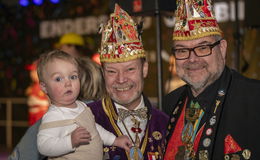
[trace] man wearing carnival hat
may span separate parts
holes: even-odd
[[[166,140],[166,129],[168,121],[168,116],[164,113],[154,108],[146,97],[142,94],[144,82],[144,78],[148,75],[148,63],[145,58],[145,53],[140,36],[137,31],[137,25],[129,15],[116,4],[114,12],[111,15],[107,25],[102,28],[102,36],[100,54],[100,60],[102,64],[103,74],[105,80],[105,84],[108,96],[99,101],[88,104],[95,116],[95,121],[106,129],[118,136],[123,135],[127,135],[131,140],[133,145],[129,153],[117,147],[104,146],[104,159],[139,160],[143,159],[148,160],[162,159]]]
[[[258,100],[260,95],[260,82],[242,76],[238,73],[225,65],[227,42],[224,38],[215,18],[212,9],[211,0],[177,0],[177,9],[175,13],[176,20],[173,35],[173,54],[176,60],[176,66],[177,74],[188,84],[170,93],[165,97],[163,105],[164,110],[171,115],[168,130],[168,134],[166,152],[164,156],[164,160],[192,160],[196,159],[203,160],[234,160],[251,159],[255,160],[260,159],[260,132],[259,128],[260,118],[260,101]]]

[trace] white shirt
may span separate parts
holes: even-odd
[[[134,125],[133,121],[130,119],[133,117],[129,116],[125,118],[124,122],[129,133],[133,140],[135,141],[135,133],[131,131],[131,129]],[[140,127],[142,131],[142,132],[138,134],[140,141],[141,141],[145,133],[145,131],[147,123],[147,119],[145,119],[145,120],[138,117],[134,117],[139,121],[140,121]],[[123,135],[126,135],[131,139],[128,134],[124,126],[122,121],[118,120],[117,119],[117,124],[121,131],[122,131]],[[146,107],[145,106],[144,101],[142,96],[140,104],[133,110],[136,110],[142,108]],[[127,111],[127,108],[123,107],[123,106],[116,103],[115,102],[115,106],[116,108],[118,113],[118,108],[126,109]]]
[[[75,124],[74,124],[62,127],[51,128],[45,129],[39,131],[37,137],[37,143],[39,152],[44,155],[49,156],[59,156],[65,154],[66,154],[75,150],[75,148],[72,148],[71,137],[71,132],[75,130],[78,126]],[[76,101],[77,107],[75,108],[59,107],[52,105],[49,108],[48,112],[43,116],[41,124],[49,122],[76,118],[82,111],[84,111],[85,107],[87,107],[86,104],[80,101]],[[114,134],[106,130],[102,127],[96,123],[96,127],[105,145],[111,145],[113,144],[116,137]]]

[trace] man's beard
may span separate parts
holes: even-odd
[[[202,63],[187,64],[185,67],[186,69],[189,68],[204,68],[206,73],[205,74],[200,76],[205,76],[204,78],[199,81],[195,82],[192,80],[192,76],[189,75],[184,73],[182,77],[182,78],[187,84],[191,86],[192,90],[193,90],[197,93],[201,93],[205,88],[211,84],[217,79],[219,78],[223,70],[224,67],[225,66],[219,63],[216,71],[214,72],[209,72],[207,68],[208,64],[202,62]]]

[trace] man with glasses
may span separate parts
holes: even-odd
[[[171,116],[168,128],[168,137],[166,151],[164,157],[165,160],[192,160],[196,159],[205,160],[217,160],[260,159],[260,132],[259,128],[260,118],[260,102],[257,97],[260,97],[260,82],[256,80],[252,80],[244,77],[239,74],[225,65],[227,42],[223,37],[222,33],[211,10],[212,7],[209,1],[193,0],[195,1],[179,0],[177,2],[178,6],[175,14],[176,18],[175,26],[173,36],[173,54],[176,60],[176,70],[178,75],[188,84],[168,94],[165,98],[163,104],[163,109]]]

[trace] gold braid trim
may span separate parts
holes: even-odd
[[[126,54],[128,55],[119,55],[122,57],[110,57],[108,58],[103,55],[100,55],[100,60],[102,63],[105,62],[124,62],[132,60],[139,58],[144,58],[146,57],[145,52],[145,51],[141,49],[135,52],[137,53],[134,55]]]
[[[221,32],[219,31],[215,31],[217,32],[206,32],[195,35],[190,35],[188,36],[186,35],[187,36],[183,35],[181,37],[179,33],[178,35],[174,33],[173,36],[173,40],[191,40],[200,38],[208,36],[218,35],[223,36]]]
[[[115,112],[113,108],[112,102],[110,98],[108,97],[106,97],[102,99],[102,106],[105,112],[109,118],[110,121],[112,125],[118,136],[122,136],[122,134],[120,130],[116,124],[115,125],[115,120],[113,120],[117,117],[118,117]],[[125,153],[127,155],[127,159],[130,160],[129,154],[126,150]]]
[[[106,97],[107,98],[103,98],[102,102],[102,106],[105,112],[109,118],[110,121],[112,125],[118,136],[121,136],[122,134],[120,130],[114,121],[118,119],[114,119],[118,117],[117,116],[114,110],[113,111],[113,107],[112,102],[110,98]]]
[[[148,137],[149,125],[146,130],[146,131],[143,143],[142,142],[141,151],[144,156],[145,149],[147,145]],[[148,122],[147,121],[147,123],[148,123]]]
[[[102,106],[105,112],[109,118],[110,121],[114,129],[118,135],[119,136],[123,135],[118,127],[115,122],[118,118],[118,116],[115,111],[113,107],[113,105],[111,99],[108,97],[106,97],[102,99]],[[147,144],[148,140],[148,137],[149,125],[146,129],[146,131],[143,143],[142,142],[141,151],[144,156],[144,154]],[[128,160],[130,160],[129,153],[125,151],[125,152],[127,156]],[[151,119],[151,115],[146,123],[149,124],[149,120]]]

